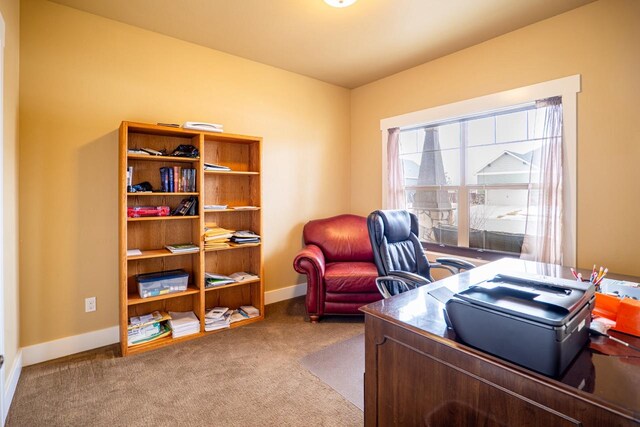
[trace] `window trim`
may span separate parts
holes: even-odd
[[[550,97],[561,96],[563,107],[563,186],[564,190],[563,199],[564,212],[563,221],[564,265],[576,266],[577,234],[577,160],[577,95],[581,90],[581,75],[570,76],[461,101],[386,118],[380,121],[382,162],[382,205],[387,207],[387,151],[388,129],[395,128],[406,129],[429,125],[435,123],[490,111],[496,112],[516,105]],[[439,246],[441,252],[447,248]]]

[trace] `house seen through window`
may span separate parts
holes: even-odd
[[[527,226],[529,234],[537,222],[532,216],[538,215],[537,204],[536,181],[539,175],[534,158],[540,155],[544,123],[543,115],[533,102],[493,112],[402,130],[399,139],[400,158],[404,176],[404,191],[407,209],[418,215],[420,226],[420,239],[430,243],[520,254]]]

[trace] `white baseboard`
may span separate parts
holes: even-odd
[[[294,298],[299,296],[306,295],[307,285],[306,283],[299,284],[283,288],[265,292],[265,305],[266,305]]]
[[[22,348],[21,367],[35,364],[77,353],[119,342],[119,327],[112,327],[34,345]],[[304,295],[306,294],[307,283],[295,285],[271,291],[265,292],[265,304],[270,304]]]
[[[18,350],[17,354],[9,372],[5,383],[3,400],[4,408],[4,413],[0,415],[2,415],[2,426],[5,423],[9,410],[11,403],[15,393],[19,378],[20,378],[22,367],[22,350]]]
[[[119,342],[119,326],[112,327],[103,329],[34,345],[22,348],[23,360],[23,366],[27,366],[81,352],[108,345]]]

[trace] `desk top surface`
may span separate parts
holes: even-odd
[[[521,272],[557,277],[572,278],[569,268],[560,266],[506,258],[436,282],[431,286],[425,286],[366,306],[361,309],[365,314],[377,317],[453,347],[463,347],[485,358],[502,363],[524,374],[546,382],[570,392],[615,408],[625,413],[640,414],[640,353],[603,337],[591,337],[589,346],[585,347],[560,378],[551,378],[466,346],[456,338],[455,332],[447,328],[443,314],[444,304],[432,297],[427,292],[444,285],[455,293],[493,277],[498,273]],[[640,348],[640,338],[611,331],[611,335],[619,338]],[[609,277],[640,282],[638,278],[610,274]],[[585,271],[582,276],[588,277],[591,271]]]

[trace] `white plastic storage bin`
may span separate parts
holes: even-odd
[[[185,291],[187,289],[189,274],[182,269],[142,274],[136,276],[140,298],[146,298],[165,294]]]

